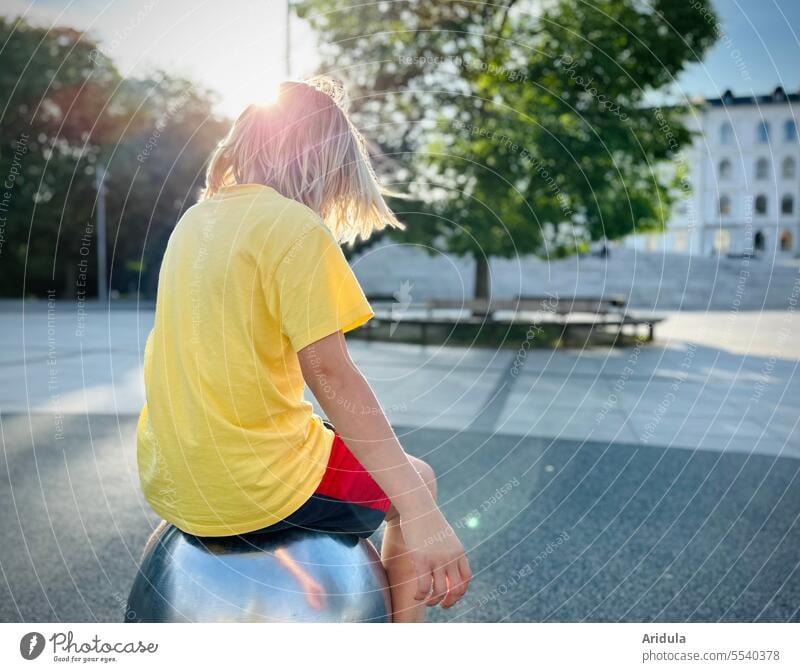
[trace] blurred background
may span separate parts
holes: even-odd
[[[478,575],[470,599],[439,620],[798,620],[800,616],[800,432],[800,333],[795,316],[800,288],[800,145],[797,128],[800,5],[789,0],[743,3],[732,0],[506,0],[494,3],[452,1],[230,0],[226,3],[101,0],[4,0],[0,6],[0,432],[5,458],[0,487],[2,536],[18,541],[0,550],[0,620],[119,620],[142,545],[157,521],[138,491],[134,433],[143,398],[140,357],[152,323],[160,261],[173,226],[198,197],[207,157],[248,102],[268,101],[279,81],[324,72],[346,82],[353,118],[366,137],[382,182],[407,196],[391,203],[406,227],[344,248],[377,316],[351,337],[352,351],[407,449],[431,462],[441,476],[444,508],[462,532]]]

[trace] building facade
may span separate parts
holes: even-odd
[[[738,97],[728,90],[721,98],[707,100],[693,108],[686,120],[686,125],[696,133],[694,143],[676,159],[686,174],[684,196],[676,203],[664,234],[634,236],[627,244],[640,249],[655,249],[690,254],[754,254],[758,256],[800,256],[800,145],[794,108],[800,101],[800,93],[787,94],[780,86],[769,95]]]

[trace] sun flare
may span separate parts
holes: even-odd
[[[252,103],[259,106],[269,106],[273,105],[278,101],[279,91],[279,82],[273,81],[261,86],[254,97]]]

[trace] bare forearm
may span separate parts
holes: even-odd
[[[323,410],[351,451],[381,487],[401,514],[421,513],[436,506],[424,482],[405,454],[369,384],[358,369],[354,366],[309,384]]]
[[[301,349],[298,356],[304,379],[338,432],[355,456],[380,485],[398,512],[404,547],[410,558],[417,577],[417,599],[432,605],[438,603],[447,591],[448,607],[464,594],[471,576],[463,546],[437,507],[429,490],[401,447],[367,381],[349,357],[343,333],[338,331]]]

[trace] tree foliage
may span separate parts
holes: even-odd
[[[0,294],[6,296],[43,295],[51,291],[60,296],[93,295],[97,285],[95,221],[97,167],[107,167],[106,190],[110,287],[122,292],[141,290],[152,296],[166,239],[183,210],[194,202],[204,162],[227,124],[212,113],[212,95],[183,80],[159,72],[146,79],[125,79],[90,36],[69,28],[40,29],[20,20],[0,19],[0,88],[4,93],[0,139],[0,265]]]
[[[634,231],[661,228],[669,213],[673,183],[656,165],[678,154],[691,139],[681,120],[685,109],[665,107],[658,122],[647,97],[671,85],[688,62],[699,60],[715,39],[714,12],[704,2],[685,3],[668,0],[553,0],[544,3],[509,0],[503,3],[415,0],[348,5],[340,0],[302,0],[297,9],[320,35],[324,70],[343,78],[353,89],[353,109],[359,124],[383,148],[379,162],[415,200],[393,204],[409,226],[405,232],[392,235],[474,257],[483,264],[487,255],[558,254],[577,252],[591,239],[617,238]],[[476,292],[484,296],[488,288],[479,280]]]

